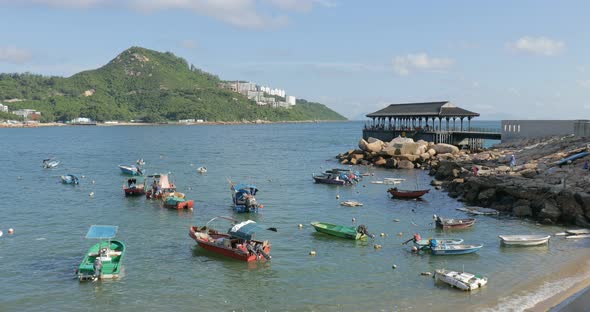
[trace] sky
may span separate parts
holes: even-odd
[[[433,101],[450,101],[460,107],[480,113],[482,120],[513,119],[590,119],[590,42],[589,1],[556,1],[534,0],[505,1],[439,0],[408,1],[386,0],[361,1],[353,0],[0,0],[0,72],[30,72],[46,75],[69,76],[80,71],[101,67],[130,46],[139,46],[160,51],[170,51],[198,67],[225,80],[247,80],[275,88],[285,89],[288,95],[322,103],[351,119],[365,119],[364,115],[394,103]]]

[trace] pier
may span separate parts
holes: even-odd
[[[373,137],[385,141],[390,141],[398,136],[438,143],[444,143],[476,149],[482,147],[484,140],[501,140],[502,134],[497,130],[493,129],[471,128],[471,119],[479,116],[480,114],[457,107],[449,102],[444,102],[407,103],[401,104],[392,104],[376,112],[366,115],[370,120],[363,129],[363,139]]]

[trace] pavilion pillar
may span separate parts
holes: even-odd
[[[453,131],[456,131],[456,117],[453,117]]]
[[[448,117],[444,118],[446,119],[446,131],[449,131],[449,118]]]
[[[468,117],[468,131],[471,131],[471,127],[470,122],[472,117]]]
[[[439,131],[442,131],[442,117],[439,117]]]
[[[460,127],[462,133],[463,129],[463,121],[464,117],[462,117],[460,118],[461,124],[461,129]]]

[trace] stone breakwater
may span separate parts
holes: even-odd
[[[342,164],[357,164],[381,166],[388,168],[418,168],[429,169],[433,178],[432,185],[438,188],[443,188],[452,197],[469,205],[493,208],[503,213],[539,221],[544,224],[572,224],[583,227],[590,227],[590,172],[584,168],[584,162],[590,159],[589,155],[558,166],[556,162],[562,159],[587,150],[589,140],[581,138],[567,137],[554,137],[541,140],[526,140],[500,145],[475,153],[460,151],[457,147],[397,138],[390,142],[386,143],[373,139],[359,141],[359,149],[347,152],[338,156]],[[508,166],[513,154],[516,160],[516,166]]]

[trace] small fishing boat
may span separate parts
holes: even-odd
[[[479,275],[465,272],[459,272],[442,269],[437,269],[434,274],[435,281],[441,281],[455,287],[465,291],[469,291],[477,289],[482,287],[486,285],[488,280],[487,278]]]
[[[563,158],[555,162],[554,161],[554,165],[562,166],[562,165],[571,163],[573,161],[580,158],[590,155],[590,152],[586,151],[582,151],[584,152],[577,153],[565,158]]]
[[[134,178],[129,178],[126,183],[123,184],[123,189],[126,196],[134,196],[141,195],[145,194],[145,189],[143,184],[138,184],[136,179]]]
[[[311,175],[316,183],[328,184],[341,185],[351,185],[356,183],[360,181],[362,177],[359,172],[353,172],[349,169],[333,168],[335,169],[327,170],[323,174],[315,175]]]
[[[70,184],[75,185],[79,184],[79,180],[76,176],[69,174],[65,175],[60,176],[61,182],[65,184]]]
[[[178,192],[174,192],[172,193],[168,193],[163,196],[163,206],[167,208],[178,209],[192,209],[194,206],[194,200],[189,200],[185,198],[185,194],[183,193]]]
[[[433,218],[435,221],[437,227],[444,229],[463,229],[472,226],[476,221],[476,219],[472,218],[457,219],[455,218],[443,218],[439,216],[435,215],[434,214]]]
[[[363,206],[363,204],[357,201],[349,200],[339,203],[341,204],[339,205],[350,207],[354,207]]]
[[[473,206],[469,206],[471,207],[460,207],[455,209],[461,211],[471,214],[478,215],[498,215],[499,213],[500,212],[494,209]]]
[[[433,255],[456,255],[467,254],[476,252],[484,246],[481,244],[438,244],[435,240],[431,240],[431,244],[430,249]]]
[[[169,181],[168,175],[164,174],[157,174],[153,175],[148,175],[144,182],[144,186],[146,198],[151,199],[161,199],[164,193],[173,193],[176,191],[176,187],[173,183]]]
[[[132,175],[143,175],[143,173],[140,167],[135,165],[128,166],[126,165],[120,165],[118,166],[123,174]]]
[[[571,230],[567,230],[564,232],[568,235],[575,235],[586,234],[590,234],[590,229],[575,229]]]
[[[424,195],[430,191],[430,189],[416,190],[402,190],[395,187],[396,188],[391,188],[387,191],[392,195],[393,198],[402,199],[415,199],[419,198]]]
[[[116,240],[112,240],[116,235],[118,226],[92,225],[89,230],[86,236],[87,239],[99,239],[100,242],[90,247],[89,251],[85,254],[84,258],[76,271],[79,281],[94,281],[100,279],[105,279],[116,278],[120,276],[125,250],[125,246],[123,242]]]
[[[239,222],[231,218],[219,216],[209,220],[205,226],[201,227],[195,226],[191,226],[189,230],[189,236],[196,241],[200,247],[215,253],[238,260],[248,262],[270,260],[270,255],[271,245],[267,240],[261,241],[253,239],[256,232],[261,229],[254,221],[250,220]],[[211,227],[212,222],[216,220],[224,220],[229,221],[232,225],[227,233],[221,232]]]
[[[197,172],[200,173],[207,173],[207,168],[203,166],[198,168],[197,167]]]
[[[368,233],[366,226],[362,225],[357,226],[359,227],[338,225],[329,223],[321,222],[312,222],[311,225],[319,232],[343,238],[356,240],[368,238],[366,237],[372,235]]]
[[[405,181],[405,179],[397,178],[385,178],[382,180],[371,181],[372,184],[377,184],[390,185],[399,184],[403,181]]]
[[[578,234],[576,235],[568,235],[564,237],[567,239],[575,239],[590,238],[590,234]]]
[[[263,205],[257,203],[255,196],[257,194],[258,190],[256,186],[252,184],[239,184],[235,185],[231,184],[233,208],[237,212],[243,213],[244,212],[258,212],[258,208],[262,209]]]
[[[60,163],[60,161],[58,160],[52,159],[54,158],[50,158],[48,159],[44,159],[43,162],[43,168],[49,169],[57,167]]]
[[[545,244],[549,241],[551,235],[498,235],[504,245],[523,246],[535,246]]]
[[[434,244],[459,244],[463,243],[464,240],[460,238],[456,239],[446,238],[436,238],[422,239],[420,235],[421,234],[415,233],[412,238],[402,243],[402,245],[404,245],[411,241],[412,241],[415,246],[420,250],[424,250],[430,248],[432,244],[432,240],[434,240],[437,242]]]

